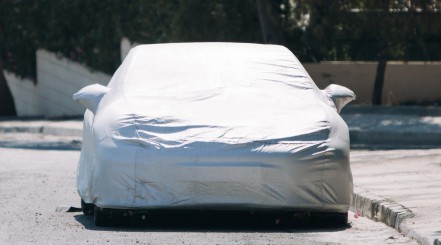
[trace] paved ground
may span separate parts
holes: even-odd
[[[360,197],[368,198],[376,201],[368,202],[367,206],[360,202],[356,203],[358,210],[363,211],[366,216],[389,223],[407,236],[413,237],[421,244],[439,244],[441,240],[441,149],[434,149],[430,150],[406,150],[384,151],[356,151],[352,153],[351,166],[353,172],[355,188],[354,192]],[[393,217],[399,214],[406,218],[400,221]],[[378,206],[377,212],[371,213],[373,204]],[[388,210],[381,211],[382,207]]]
[[[437,108],[411,107],[347,107],[341,115],[347,122],[350,129],[352,147],[356,149],[376,149],[376,151],[353,151],[351,164],[354,174],[355,191],[352,207],[354,211],[372,219],[384,222],[409,237],[414,237],[420,244],[441,245],[441,210],[440,206],[441,180],[441,150],[409,150],[413,149],[441,148],[441,109]],[[40,120],[10,120],[0,122],[0,146],[7,147],[43,148],[50,149],[60,146],[65,149],[79,149],[81,142],[81,120],[54,121]],[[34,137],[41,137],[40,141],[33,145],[25,140],[30,136],[28,132],[34,133]],[[410,149],[398,151],[377,151],[380,149]],[[22,140],[15,141],[8,137],[21,137]]]

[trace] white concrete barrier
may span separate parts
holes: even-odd
[[[37,85],[39,88],[39,92],[41,113],[46,116],[79,115],[84,114],[84,108],[72,100],[72,94],[76,92],[83,87],[91,84],[98,83],[103,85],[107,85],[111,78],[109,75],[99,72],[94,72],[79,64],[71,61],[65,58],[58,58],[55,54],[42,50],[37,50]]]
[[[4,71],[5,76],[8,85],[10,89],[14,100],[16,111],[19,116],[28,116],[41,115],[40,110],[41,112],[39,103],[37,103],[38,99],[37,87],[35,86],[33,81],[28,79],[22,79],[11,73],[7,71]]]
[[[72,100],[72,94],[76,92],[85,86],[96,83],[107,85],[111,78],[109,75],[99,72],[94,72],[79,64],[68,60],[68,59],[58,57],[53,53],[43,50],[37,50],[37,82],[36,86],[31,80],[21,80],[12,74],[6,72],[6,77],[13,96],[17,111],[18,116],[44,116],[51,117],[81,115],[84,113],[84,108]]]

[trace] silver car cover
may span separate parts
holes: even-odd
[[[73,98],[87,108],[84,118],[83,142],[77,177],[78,192],[84,201],[104,208],[143,209],[166,208],[260,209],[313,210],[347,212],[352,194],[352,178],[349,162],[349,135],[347,126],[338,113],[342,107],[355,98],[353,92],[346,88],[333,84],[324,90],[319,90],[297,58],[286,47],[275,45],[228,43],[177,43],[167,44],[141,45],[132,49],[107,86],[91,85],[74,94]]]

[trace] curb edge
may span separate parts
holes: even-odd
[[[428,245],[441,245],[441,241],[438,238],[432,241],[428,238],[423,236],[414,230],[405,225],[405,220],[410,219],[416,215],[411,210],[400,204],[395,202],[392,200],[376,196],[359,187],[355,187],[350,206],[351,211],[356,212],[361,212],[362,216],[377,222],[381,222],[395,229],[403,235],[416,240],[419,244]]]

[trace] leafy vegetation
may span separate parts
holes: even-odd
[[[292,50],[301,60],[315,62],[325,60],[378,60],[381,52],[387,53],[387,60],[441,60],[441,21],[440,0],[397,0],[391,1],[349,0],[328,1],[324,0],[274,0],[270,1],[240,0],[231,1],[217,0],[206,1],[196,0],[142,0],[124,1],[120,0],[108,1],[92,0],[84,1],[2,0],[0,10],[0,57],[5,68],[25,77],[35,77],[35,49],[45,48],[104,72],[112,73],[120,63],[120,37],[127,36],[130,40],[143,43],[202,41],[269,42],[267,34],[276,33],[280,38],[273,38],[273,42],[282,43]],[[270,23],[270,30],[262,36],[262,18],[266,16]],[[263,10],[255,6],[260,2],[265,5]]]

